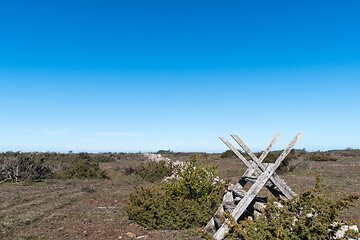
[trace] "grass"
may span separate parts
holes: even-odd
[[[140,236],[147,236],[147,239],[196,239],[200,238],[192,231],[160,230],[148,230],[129,220],[124,209],[125,202],[133,191],[135,186],[140,187],[150,187],[159,184],[146,181],[135,175],[125,175],[124,168],[140,166],[145,161],[141,154],[117,154],[114,161],[100,162],[100,168],[106,171],[110,179],[97,179],[89,180],[71,179],[67,180],[53,179],[32,183],[10,183],[0,184],[0,239],[120,239],[128,239],[125,233],[130,232]],[[320,173],[332,197],[337,198],[342,195],[360,192],[360,177],[359,173],[360,165],[360,157],[345,156],[340,152],[335,152],[337,161],[323,162],[307,160],[305,155],[291,163],[297,166],[293,172],[280,175],[296,194],[313,187],[316,174]],[[208,163],[218,163],[221,177],[235,183],[246,169],[240,160],[235,157],[221,159],[221,154],[201,154],[210,158]],[[356,207],[351,209],[350,213],[342,216],[344,220],[360,220],[360,203],[358,202]],[[196,156],[199,153],[168,153],[164,155],[173,160],[182,160]],[[261,195],[268,195],[268,191],[262,190]],[[90,189],[96,190],[93,193]]]

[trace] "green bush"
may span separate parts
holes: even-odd
[[[170,150],[169,150],[159,150],[158,149],[157,154],[169,154],[174,152]]]
[[[274,199],[270,201],[259,217],[255,217],[253,221],[246,219],[238,223],[231,219],[230,230],[224,238],[231,239],[331,239],[335,233],[342,225],[333,223],[341,222],[337,217],[349,207],[354,205],[354,201],[360,199],[360,194],[356,194],[345,196],[335,201],[330,199],[324,191],[324,185],[322,185],[319,177],[317,177],[315,186],[313,189],[306,191],[290,200],[286,200]],[[354,238],[360,235],[350,231],[345,234]],[[348,226],[352,223],[346,223]]]
[[[171,176],[174,169],[173,168],[171,164],[168,164],[163,161],[158,161],[160,162],[148,162],[136,168],[130,167],[124,169],[125,171],[125,175],[137,174],[138,175],[146,181],[153,182],[159,181],[163,179],[166,176]]]
[[[332,158],[324,154],[317,153],[313,153],[308,156],[308,160],[315,161],[334,161],[338,160],[336,158]]]
[[[146,189],[142,188],[138,189],[130,195],[129,200],[125,208],[130,219],[137,221],[142,226],[152,229],[183,229],[203,226],[208,222],[212,215],[217,209],[221,203],[225,188],[225,183],[218,180],[216,172],[217,166],[197,163],[198,157],[186,161],[182,169],[177,171],[181,179],[174,179],[162,185]]]
[[[236,157],[235,153],[231,150],[226,150],[228,151],[223,152],[221,156],[221,158],[229,158]]]
[[[93,158],[95,162],[111,162],[116,161],[116,157],[115,157],[111,154],[108,155],[104,154],[98,154],[93,157]]]
[[[5,153],[0,153],[0,182],[37,181],[54,177],[61,178],[79,178],[83,179],[88,178],[108,178],[106,172],[101,170],[97,161],[104,161],[105,157],[107,159],[112,156],[111,154],[107,155],[97,155],[94,157],[85,152],[76,154],[67,154],[44,152],[45,153],[35,152],[28,153],[14,152],[7,152]]]
[[[58,178],[67,179],[75,178],[84,179],[100,179],[109,178],[106,172],[100,169],[99,164],[93,161],[85,155],[81,155],[78,157],[83,157],[85,158],[80,158],[73,164],[71,168],[63,171],[57,174]]]

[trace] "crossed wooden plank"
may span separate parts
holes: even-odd
[[[243,177],[251,177],[254,172],[261,173],[261,172],[265,171],[266,167],[262,162],[265,158],[281,135],[279,132],[274,138],[270,144],[258,159],[239,137],[234,134],[230,134],[234,139],[242,148],[252,159],[254,163],[251,163],[245,159],[235,147],[234,147],[223,137],[219,138],[245,163],[251,171],[245,173]],[[275,172],[270,178],[270,180],[280,191],[285,197],[289,199],[294,198],[295,194]],[[258,167],[262,171],[259,172]],[[240,180],[243,181],[243,178]]]
[[[250,156],[254,162],[253,164],[248,161],[240,154],[238,150],[231,145],[225,138],[221,138],[224,142],[248,167],[247,173],[244,174],[252,175],[257,169],[256,168],[257,166],[262,172],[256,181],[245,195],[237,205],[231,214],[237,221],[242,215],[251,202],[252,202],[258,193],[265,185],[268,180],[271,180],[280,190],[287,198],[291,198],[295,195],[291,190],[279,176],[275,174],[275,170],[279,167],[281,163],[290,152],[303,133],[299,132],[294,138],[287,147],[281,154],[274,164],[270,164],[266,167],[261,163],[280,136],[278,133],[273,140],[267,148],[260,157],[259,160],[236,135],[231,135],[234,139]],[[229,229],[228,226],[229,221],[227,220],[217,231],[214,236],[217,240],[223,239],[224,236]]]

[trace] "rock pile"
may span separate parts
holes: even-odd
[[[242,198],[244,198],[246,191],[242,189],[242,187],[239,183],[234,186],[232,183],[228,188],[228,192],[224,195],[222,205],[218,209],[212,218],[208,223],[204,229],[206,231],[213,235],[215,234],[216,230],[220,228],[222,224],[225,220],[223,213],[227,210],[231,214]],[[266,206],[267,198],[256,197],[246,210],[246,214],[244,216],[250,219],[256,218]]]
[[[165,164],[170,165],[172,165],[173,169],[172,174],[171,176],[163,177],[165,178],[161,181],[164,182],[166,182],[171,179],[175,178],[177,179],[179,178],[178,173],[178,169],[183,167],[183,162],[179,161],[172,161],[171,159],[164,157],[161,154],[145,153],[144,152],[144,156],[149,160],[147,161],[161,162],[165,162]]]
[[[168,158],[164,157],[160,154],[146,153],[144,153],[144,155],[149,161],[160,162],[162,161],[166,163],[167,164],[171,164],[171,160]]]

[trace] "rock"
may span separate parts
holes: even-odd
[[[228,187],[228,191],[230,191],[234,189],[234,184],[230,184]]]
[[[238,182],[234,187],[234,189],[232,190],[237,191],[242,191],[243,189],[243,188]]]
[[[240,202],[241,198],[239,197],[237,197],[234,199],[234,203],[237,204]]]
[[[127,232],[126,235],[127,236],[131,238],[137,237],[136,236],[136,234],[129,232]]]
[[[212,217],[208,223],[205,227],[204,230],[212,235],[216,234],[215,233],[215,221],[213,217]]]
[[[281,203],[277,202],[274,202],[274,205],[279,208],[283,208],[284,207]]]
[[[223,202],[232,202],[233,201],[233,197],[232,192],[228,191],[223,197]]]
[[[233,191],[235,196],[243,198],[245,196],[246,192],[247,191],[241,190],[236,190],[234,189]]]
[[[174,165],[172,166],[179,167],[183,167],[184,163],[180,161],[176,161],[172,163]]]
[[[256,219],[260,217],[261,215],[261,213],[257,211],[254,211],[254,219]]]
[[[135,239],[140,239],[148,237],[145,235],[142,236],[139,236]]]
[[[171,160],[168,158],[164,157],[160,154],[144,153],[144,155],[149,161],[160,162],[162,161],[166,163],[167,164],[171,164]]]
[[[342,225],[340,229],[335,233],[335,235],[334,239],[340,239],[344,237],[345,237],[347,231],[349,230],[353,230],[357,232],[359,231],[357,227],[357,225],[347,226],[349,225]],[[337,224],[339,223],[335,223],[333,224]]]
[[[231,201],[232,202],[224,202],[223,205],[227,211],[228,210],[230,212],[237,206]]]
[[[254,209],[260,212],[266,207],[266,205],[262,203],[258,202],[255,202],[254,207]]]

